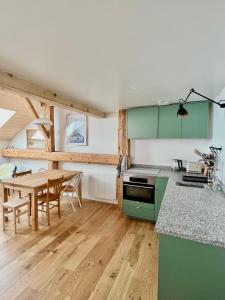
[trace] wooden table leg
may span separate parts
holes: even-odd
[[[32,228],[34,231],[38,231],[38,212],[37,201],[36,197],[37,199],[37,193],[35,189],[32,193],[31,198],[32,205],[31,206],[32,224]]]
[[[3,202],[8,202],[8,189],[3,187]],[[8,217],[6,215],[5,217],[5,221],[8,221]],[[3,208],[6,213],[8,210],[7,208]]]
[[[81,179],[78,187],[78,195],[80,199],[81,203],[83,203],[82,194],[82,181]]]

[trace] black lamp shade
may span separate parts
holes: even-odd
[[[179,108],[177,112],[177,117],[180,118],[184,118],[188,116],[188,111],[184,108],[182,103],[180,103],[179,106]]]

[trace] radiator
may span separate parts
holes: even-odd
[[[87,172],[89,173],[84,173],[83,182],[83,197],[88,199],[109,201],[110,202],[116,202],[116,174],[111,173],[95,172]]]

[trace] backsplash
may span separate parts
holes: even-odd
[[[206,139],[154,139],[150,140],[131,140],[131,150],[132,162],[133,164],[156,165],[167,166],[171,166],[171,159],[176,158],[181,159],[189,161],[196,161],[200,158],[193,152],[195,148],[199,149],[202,152],[207,152],[209,151],[208,147],[212,144],[212,140]]]

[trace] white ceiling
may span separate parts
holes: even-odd
[[[14,73],[18,76],[24,78],[73,98],[77,98],[81,101],[107,112],[115,111],[120,107],[127,107],[154,104],[160,100],[165,101],[175,102],[181,97],[185,97],[189,89],[193,88],[212,97],[216,96],[225,85],[225,0],[217,0],[109,0],[41,0],[37,1],[23,0],[0,0],[0,69]]]

